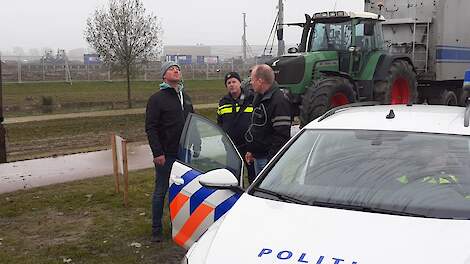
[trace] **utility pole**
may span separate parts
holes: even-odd
[[[246,13],[243,13],[243,34],[242,38],[243,48],[243,60],[246,61],[247,59],[247,48],[246,31],[246,26],[247,28],[246,19]]]
[[[278,38],[278,56],[280,56],[284,54],[285,52],[285,43],[283,38],[283,34],[284,14],[284,5],[282,0],[279,0],[278,7],[279,14],[278,19],[278,28],[277,26],[278,32],[277,34]]]
[[[3,63],[1,57],[1,52],[0,55],[0,163],[5,163],[7,162],[6,151],[6,131],[3,124],[4,119],[3,112],[3,92],[2,71],[2,65]]]

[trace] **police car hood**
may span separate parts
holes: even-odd
[[[341,264],[401,264],[422,263],[470,264],[470,220],[435,219],[390,215],[301,205],[268,200],[244,194],[226,216],[214,236],[205,263],[209,264],[232,263],[286,263]]]

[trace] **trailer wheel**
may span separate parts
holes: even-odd
[[[340,77],[335,76],[333,77],[329,77],[309,87],[303,97],[302,104],[300,108],[300,127],[303,127],[313,120],[319,117],[329,110],[335,107],[355,102],[356,98],[353,86],[348,80]]]
[[[385,80],[376,82],[374,89],[374,100],[378,101],[384,104],[408,104],[415,103],[418,94],[417,89],[416,73],[414,71],[410,63],[404,60],[396,60],[392,63],[388,73],[388,75]]]
[[[469,98],[470,97],[470,93],[469,92],[464,90],[461,94],[459,100],[459,105],[462,106],[466,106],[467,104],[467,98]]]
[[[428,103],[432,105],[442,105],[455,106],[459,105],[459,102],[456,94],[455,93],[455,92],[447,90],[444,90],[440,95],[438,98],[430,98],[428,99]]]

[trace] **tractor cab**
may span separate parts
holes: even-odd
[[[340,72],[348,73],[353,76],[357,75],[363,69],[368,58],[372,52],[384,49],[384,44],[381,24],[382,18],[375,14],[363,12],[359,13],[353,12],[336,11],[334,12],[327,12],[317,13],[311,18],[306,14],[306,23],[303,23],[303,32],[301,41],[298,52],[320,52],[335,51],[338,55],[338,67]]]

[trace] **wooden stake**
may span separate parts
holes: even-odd
[[[116,136],[113,132],[111,136],[112,151],[113,167],[113,171],[115,179],[115,192],[118,193],[120,192],[120,184],[118,168],[117,154],[116,141]]]
[[[128,204],[128,186],[129,188],[128,179],[128,166],[127,147],[127,142],[128,141],[124,140],[122,142],[123,165],[124,179],[124,204],[127,208]]]

